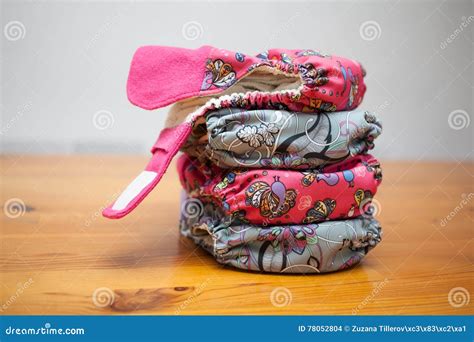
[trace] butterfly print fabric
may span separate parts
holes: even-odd
[[[364,214],[364,208],[369,205],[381,181],[381,175],[378,161],[370,155],[359,155],[336,164],[306,171],[271,169],[222,169],[210,163],[203,163],[194,158],[184,155],[177,162],[182,185],[191,198],[197,198],[203,202],[211,202],[222,207],[226,215],[256,225],[304,224],[356,217]]]

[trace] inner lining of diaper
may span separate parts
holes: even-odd
[[[178,102],[171,106],[165,126],[171,127],[183,122],[188,115],[204,105],[211,99],[218,99],[230,94],[239,93],[243,94],[256,91],[271,93],[289,90],[296,90],[302,86],[303,82],[299,75],[290,75],[270,67],[264,66],[254,70],[235,84],[223,92],[216,95],[197,97]]]

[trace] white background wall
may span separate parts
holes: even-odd
[[[194,48],[205,44],[255,54],[270,47],[311,48],[360,60],[367,70],[368,91],[361,108],[377,111],[384,123],[384,134],[377,140],[374,153],[384,159],[443,159],[449,161],[472,159],[474,123],[470,122],[473,111],[473,1],[434,1],[254,2],[130,2],[2,1],[1,74],[1,126],[2,152],[11,153],[146,153],[163,125],[166,109],[148,112],[132,106],[126,98],[125,87],[130,60],[136,48],[142,45],[168,45]],[[99,111],[110,111],[113,122],[104,130],[97,129],[93,117]],[[188,22],[197,22],[189,31],[183,30]],[[370,28],[365,33],[360,30],[364,25]]]

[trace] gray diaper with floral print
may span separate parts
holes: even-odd
[[[317,224],[270,226],[260,226],[250,225],[225,215],[219,207],[211,203],[204,203],[195,198],[188,198],[183,193],[180,226],[181,233],[192,240],[213,255],[219,263],[250,271],[255,271],[281,273],[322,273],[343,270],[359,263],[366,254],[381,241],[381,229],[378,221],[369,216],[361,216],[357,218],[346,220],[328,221]]]
[[[191,137],[182,150],[192,156],[210,158],[217,166],[225,168],[236,167],[267,168],[310,168],[341,161],[351,156],[364,153],[373,148],[373,141],[381,134],[382,128],[381,123],[373,113],[360,110],[313,114],[266,109],[250,110],[231,108],[226,108],[210,112],[196,124]]]

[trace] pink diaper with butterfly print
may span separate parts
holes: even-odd
[[[158,46],[146,46],[137,50],[132,60],[127,86],[128,99],[134,104],[144,109],[151,110],[172,104],[164,127],[151,150],[152,156],[145,168],[112,204],[103,211],[104,216],[115,219],[128,215],[156,186],[179,150],[186,152],[178,161],[179,176],[186,194],[184,201],[197,201],[201,207],[218,206],[221,216],[213,218],[213,225],[221,232],[236,229],[236,224],[249,224],[254,228],[291,225],[293,232],[315,230],[317,236],[318,223],[344,219],[350,227],[352,219],[363,216],[361,227],[373,227],[368,240],[365,228],[360,232],[365,241],[380,241],[380,227],[370,215],[370,204],[381,181],[381,169],[377,160],[366,152],[373,147],[373,141],[381,132],[381,125],[373,114],[361,111],[351,114],[360,104],[366,91],[364,80],[365,71],[357,61],[312,50],[271,49],[255,56],[206,46],[196,49],[187,49]],[[227,132],[219,120],[218,132],[212,130],[213,121],[208,119],[217,114],[225,118],[224,109],[244,111],[232,115],[250,116],[246,126],[236,127],[235,135],[252,149],[266,150],[286,127],[283,123],[279,128],[262,119],[259,110],[266,110],[264,117],[282,117],[280,110],[289,118],[296,115],[310,127],[309,132],[328,141],[316,149],[304,145],[306,140],[299,138],[298,143],[286,144],[284,152],[275,149],[267,151],[266,160],[252,164],[252,168],[234,168],[233,155],[238,152],[245,166],[245,145],[235,152],[231,146],[221,157],[205,144],[217,145]],[[347,254],[338,254],[338,265],[354,265],[377,243],[358,244],[355,235],[341,240],[344,245],[350,237],[357,248]],[[204,214],[198,211],[193,220],[181,221],[181,232],[201,245],[203,230],[193,229],[203,226]],[[209,152],[201,155],[195,148],[195,137],[203,137],[201,148]],[[211,251],[218,261],[225,244],[233,242],[220,239],[219,251]],[[209,228],[204,229],[209,239],[217,239],[216,231]],[[276,271],[271,267],[262,267],[261,271]],[[327,266],[324,270],[331,271],[339,269]],[[331,116],[333,112],[342,112],[340,116]],[[291,134],[284,139],[295,141]],[[336,241],[332,251],[338,251]],[[311,255],[312,265],[318,265]],[[315,141],[308,135],[309,144]],[[332,225],[324,225],[325,232]],[[251,248],[244,243],[241,248]],[[273,253],[268,248],[265,253]],[[234,262],[224,262],[235,266]]]
[[[134,104],[144,109],[152,110],[172,104],[166,123],[151,151],[153,156],[145,169],[124,191],[115,202],[103,211],[104,216],[111,218],[120,218],[130,213],[150,192],[159,182],[169,165],[170,161],[190,136],[196,121],[211,111],[221,108],[254,108],[283,109],[307,113],[330,112],[338,110],[350,110],[356,108],[362,100],[366,89],[364,81],[365,71],[359,63],[353,60],[337,56],[326,55],[314,50],[297,50],[271,49],[255,56],[246,55],[241,53],[205,46],[196,50],[161,46],[144,46],[136,51],[131,64],[127,85],[128,98]]]
[[[366,212],[381,180],[381,171],[379,162],[370,155],[358,155],[339,163],[305,171],[273,169],[221,169],[213,165],[206,165],[184,154],[178,161],[178,168],[181,182],[189,198],[196,198],[204,203],[212,202],[221,207],[226,216],[237,218],[242,222],[258,225],[304,224],[357,217]]]

